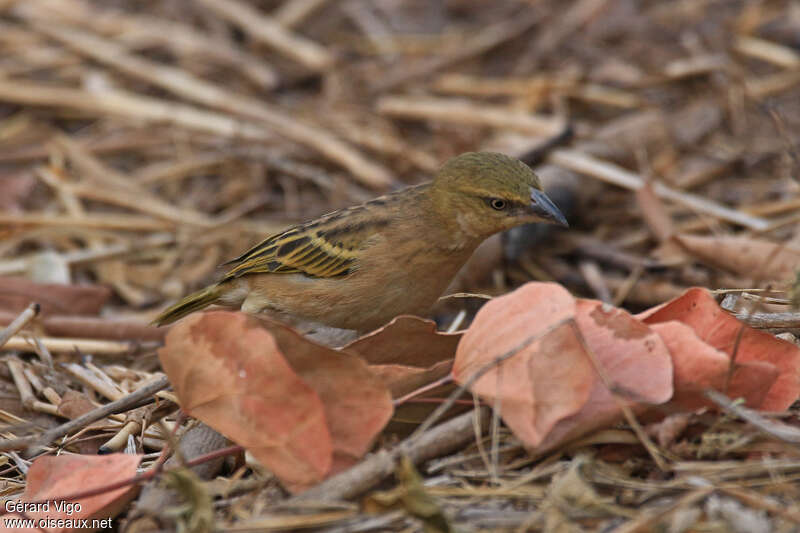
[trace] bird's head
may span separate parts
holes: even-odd
[[[431,192],[436,206],[446,216],[454,221],[461,230],[476,237],[483,237],[527,223],[544,222],[567,226],[566,218],[544,193],[538,176],[523,162],[503,154],[490,152],[472,152],[462,154],[447,161],[440,169],[431,187]]]

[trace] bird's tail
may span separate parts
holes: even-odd
[[[153,323],[158,326],[168,325],[191,313],[205,308],[218,301],[222,293],[221,288],[218,284],[216,284],[191,294],[165,310],[154,319]]]

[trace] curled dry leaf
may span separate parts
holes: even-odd
[[[674,367],[674,382],[675,392],[672,403],[686,411],[715,405],[703,395],[705,389],[710,388],[720,391],[725,390],[730,366],[730,356],[702,341],[688,325],[675,321],[660,322],[651,326],[663,339],[671,353]],[[778,369],[770,363],[758,361],[736,363],[727,391],[729,396],[735,398],[744,398],[747,406],[759,408],[763,403],[767,393],[778,377],[779,373]]]
[[[530,344],[486,374],[473,385],[472,390],[498,407],[503,418],[515,434],[528,446],[541,451],[617,420],[621,414],[620,405],[606,386],[603,378],[607,378],[618,397],[643,404],[656,404],[666,402],[672,396],[672,369],[668,351],[658,335],[625,311],[590,300],[576,300],[561,286],[551,283],[528,283],[513,293],[489,302],[480,311],[459,345],[453,373],[458,383],[463,383],[483,367],[493,364],[500,355],[526,343]],[[595,363],[602,367],[602,377],[595,367]]]
[[[711,236],[681,235],[676,239],[687,251],[702,262],[731,271],[740,275],[764,281],[786,281],[793,278],[800,262],[800,248],[759,239],[735,236]]]
[[[444,377],[449,373],[462,333],[443,333],[437,331],[435,322],[412,316],[399,316],[383,327],[348,344],[342,350],[359,355],[370,364],[370,369],[379,376],[390,389],[394,398],[407,394],[420,387]]]
[[[673,396],[673,369],[669,351],[658,334],[624,310],[593,300],[578,299],[576,307],[576,322],[581,335],[590,352],[588,356],[602,368],[603,376],[593,366],[592,389],[588,400],[578,413],[556,425],[541,446],[544,450],[556,446],[561,442],[575,438],[592,430],[612,424],[622,416],[621,404],[625,404],[636,410],[640,410],[667,402]]]
[[[202,421],[246,448],[261,462],[289,486],[307,486],[322,480],[331,468],[333,449],[329,430],[325,420],[324,407],[317,393],[294,372],[283,357],[272,335],[262,327],[258,320],[242,314],[225,312],[211,312],[191,316],[172,327],[159,354],[162,367],[172,383],[184,411]]]
[[[364,454],[392,413],[390,393],[355,355],[340,352],[313,343],[282,324],[262,320],[240,313],[216,311],[191,316],[173,326],[159,355],[163,367],[173,385],[184,410],[248,449],[260,461],[278,476],[291,491],[302,490]]]
[[[588,399],[591,391],[593,370],[580,342],[574,335],[569,321],[575,315],[575,300],[563,287],[554,283],[529,283],[509,294],[491,301],[484,305],[459,344],[453,371],[454,379],[461,385],[485,367],[495,364],[498,357],[528,342],[528,346],[490,370],[471,386],[471,391],[499,407],[503,419],[520,439],[530,447],[538,446],[558,422],[577,413]]]
[[[86,394],[70,389],[62,395],[61,400],[57,408],[58,414],[66,418],[73,419],[93,410],[97,407],[89,398]]]
[[[665,207],[661,198],[657,196],[653,188],[653,182],[651,180],[646,182],[644,186],[636,190],[635,195],[636,201],[640,209],[640,212],[647,227],[657,240],[662,243],[668,240],[674,233],[674,226],[671,218]]]
[[[343,350],[357,354],[370,363],[370,369],[389,388],[394,399],[407,395],[449,375],[461,333],[445,333],[437,331],[435,322],[412,316],[399,316],[385,326],[348,344]],[[410,426],[421,422],[437,407],[436,403],[411,402],[398,406],[390,429],[403,434]],[[424,391],[423,398],[446,398],[453,389],[452,383]]]
[[[428,367],[453,357],[463,333],[444,333],[436,331],[436,325],[434,321],[412,316],[399,316],[386,325],[346,345],[342,350],[359,355],[372,365],[383,364],[401,364],[416,367]]]
[[[701,288],[692,288],[679,297],[665,304],[644,312],[637,316],[649,325],[676,320],[689,326],[700,340],[730,357],[736,350],[736,363],[740,365],[751,362],[767,362],[777,368],[779,375],[767,392],[760,405],[760,409],[781,411],[787,409],[800,395],[800,348],[769,333],[757,330],[745,325],[720,307],[709,291]],[[757,372],[765,373],[763,368]],[[736,343],[741,331],[741,338]]]
[[[37,502],[49,500],[47,508],[35,511],[25,511],[25,518],[34,520],[36,524],[42,519],[48,519],[53,526],[57,520],[84,520],[101,519],[114,517],[125,507],[136,494],[136,485],[126,486],[74,501],[64,499],[68,496],[99,488],[109,484],[131,478],[135,475],[142,456],[133,454],[83,455],[63,454],[56,456],[43,456],[36,459],[28,470],[26,490],[19,502]],[[57,532],[80,529],[80,522],[73,522],[76,527],[41,527],[40,531]],[[4,531],[31,531],[37,528],[4,528]],[[23,518],[19,513],[9,513],[4,518]]]
[[[48,283],[37,283],[21,277],[6,277],[0,276],[0,309],[13,312],[22,312],[32,301],[41,304],[41,315],[65,313],[71,315],[97,315],[111,296],[111,289],[100,285],[75,285]]]
[[[329,474],[333,474],[353,464],[366,454],[378,433],[382,430],[391,417],[393,410],[390,392],[381,379],[372,372],[360,357],[343,350],[334,350],[309,341],[292,329],[279,322],[261,319],[265,326],[272,334],[283,356],[301,379],[311,386],[323,402],[327,424],[331,433],[334,455],[334,463]]]

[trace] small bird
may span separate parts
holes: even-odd
[[[452,158],[443,165],[432,182],[406,188],[352,207],[332,212],[269,237],[226,264],[232,266],[219,282],[186,297],[160,314],[153,322],[163,326],[212,304],[236,308],[249,313],[264,312],[281,319],[360,332],[371,331],[401,314],[425,315],[480,243],[493,234],[527,223],[540,222],[568,225],[563,215],[544,193],[537,175],[523,162],[499,153],[471,152]]]

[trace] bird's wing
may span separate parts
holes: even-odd
[[[357,268],[360,251],[369,238],[374,235],[375,231],[389,223],[388,219],[374,217],[362,207],[334,212],[315,221],[294,227],[266,239],[227,264],[236,265],[224,276],[223,281],[233,279],[250,273],[301,273],[311,277],[328,278],[344,276]]]

